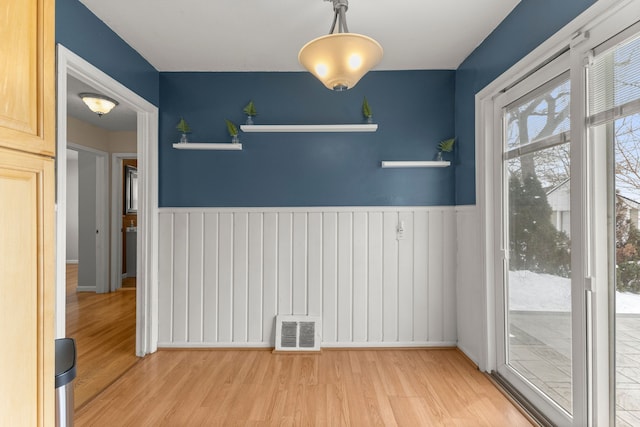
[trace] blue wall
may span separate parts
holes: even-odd
[[[437,143],[454,135],[454,71],[390,71],[369,73],[352,89],[346,92],[333,92],[326,89],[308,73],[160,73],[160,188],[159,201],[161,207],[282,206],[330,206],[453,205],[455,186],[453,168],[405,169],[380,169],[380,160],[431,160],[435,154]],[[243,151],[205,151],[175,150],[171,145],[180,137],[174,126],[182,115],[194,130],[189,139],[194,142],[230,142],[223,119],[228,118],[238,124],[244,123],[243,106],[252,98],[258,110],[256,124],[322,124],[362,122],[361,107],[363,96],[367,96],[380,129],[374,133],[240,133]]]
[[[61,44],[150,102],[157,106],[159,102],[159,75],[158,71],[100,20],[93,13],[77,0],[56,0],[56,42]]]
[[[475,204],[475,94],[550,37],[595,2],[595,0],[522,0],[481,45],[461,64],[456,73],[455,114],[455,125],[458,149],[456,163],[456,205]]]

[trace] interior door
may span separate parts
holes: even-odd
[[[0,339],[3,349],[0,353],[0,366],[4,367],[0,386],[0,417],[3,425],[54,425],[54,288],[54,186],[53,159],[55,142],[54,29],[54,0],[3,0],[0,5],[0,117]]]
[[[502,277],[498,285],[497,366],[498,374],[525,399],[539,409],[556,425],[572,425],[575,407],[574,361],[577,350],[584,355],[573,340],[573,324],[580,319],[581,313],[573,313],[572,289],[570,97],[569,56],[563,55],[505,92],[497,102],[499,119],[496,125],[502,136],[499,153],[502,166],[501,199],[501,227],[500,248]]]

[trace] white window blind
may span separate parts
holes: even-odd
[[[589,125],[598,125],[640,112],[640,37],[636,36],[634,39],[628,40],[619,45],[596,56],[589,70]]]

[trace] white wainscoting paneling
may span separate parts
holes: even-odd
[[[481,254],[480,227],[480,217],[476,206],[458,206],[456,208],[457,232],[457,286],[458,346],[475,364],[480,365],[482,358],[483,346],[486,339],[485,326],[486,313],[482,313],[485,306],[482,302],[486,297],[483,278],[483,258]]]
[[[323,347],[453,346],[457,343],[456,300],[456,219],[454,207],[409,207],[352,208],[161,208],[159,219],[159,347],[273,347],[275,315],[315,315],[323,317]],[[399,240],[397,231],[400,221],[404,226],[403,238]]]

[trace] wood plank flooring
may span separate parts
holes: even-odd
[[[261,425],[296,426],[302,425],[367,426],[528,426],[533,425],[457,349],[442,350],[324,350],[321,354],[303,355],[283,355],[261,350],[162,350],[143,359],[112,385],[76,413],[76,426],[162,426]]]
[[[67,275],[66,320],[66,336],[76,340],[77,358],[77,376],[74,382],[75,391],[74,404],[76,410],[105,389],[139,360],[135,355],[135,319],[136,295],[135,288],[104,294],[85,292],[76,293],[78,265],[68,264],[66,271]]]

